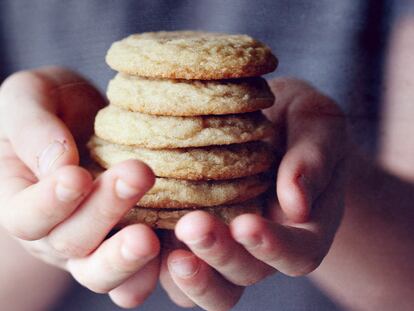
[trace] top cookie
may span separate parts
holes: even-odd
[[[246,35],[232,35],[226,34],[186,31],[178,31],[174,32],[153,32],[131,35],[124,39],[113,43],[108,52],[106,58],[108,65],[115,70],[133,75],[155,78],[213,80],[258,76],[275,70],[278,62],[276,58],[271,52],[270,48]]]

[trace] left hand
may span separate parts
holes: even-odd
[[[253,284],[278,271],[290,276],[299,276],[308,274],[318,267],[330,248],[343,214],[343,176],[346,153],[346,132],[343,114],[334,102],[304,82],[292,79],[277,79],[270,83],[277,99],[275,104],[268,112],[268,117],[281,129],[285,130],[286,150],[278,168],[276,191],[279,203],[274,202],[267,219],[250,213],[242,215],[233,220],[228,227],[209,214],[199,211],[188,214],[179,221],[175,230],[176,237],[182,242],[184,247],[166,253],[161,268],[161,283],[173,301],[179,305],[188,307],[196,304],[207,310],[229,310],[240,298],[245,286]]]
[[[129,225],[107,239],[108,234],[116,224],[153,185],[155,176],[146,165],[136,160],[124,161],[107,170],[94,181],[89,172],[79,166],[79,156],[86,142],[93,130],[93,120],[96,113],[106,102],[96,89],[77,73],[61,67],[44,67],[13,74],[2,83],[0,91],[0,229],[4,228],[9,236],[16,239],[30,254],[44,262],[69,272],[79,283],[95,292],[106,293],[120,306],[129,307],[143,303],[156,286],[159,273],[159,241],[154,231],[142,224]],[[7,249],[0,250],[19,265],[21,259],[9,254]],[[131,288],[135,291],[129,296]]]

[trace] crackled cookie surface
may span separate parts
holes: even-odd
[[[188,31],[178,31],[174,32],[153,32],[138,34],[134,34],[112,44],[106,56],[106,61],[111,68],[117,71],[139,76],[156,78],[213,80],[257,76],[273,71],[277,66],[277,59],[271,52],[270,48],[258,41],[246,35],[236,35]]]
[[[153,149],[172,148],[197,147],[215,145],[225,145],[260,140],[273,135],[273,130],[272,123],[266,119],[264,115],[260,112],[255,112],[235,115],[213,116],[184,117],[156,116],[123,110],[110,104],[109,106],[99,111],[95,120],[95,134],[99,137],[108,141],[115,143],[127,145],[134,145]]]
[[[145,208],[137,206],[129,211],[125,217],[121,221],[118,225],[118,227],[124,227],[124,226],[136,223],[144,223],[154,228],[167,229],[174,229],[176,223],[182,216],[195,210],[190,208],[186,209],[165,209]],[[197,210],[201,210],[211,214],[217,217],[227,224],[236,217],[244,213],[262,214],[264,206],[264,203],[262,199],[254,199],[238,204],[217,206],[213,207],[197,208]]]
[[[270,147],[265,142],[254,142],[243,144],[197,148],[167,149],[149,149],[138,147],[114,144],[101,139],[95,136],[90,141],[88,145],[92,158],[104,168],[108,168],[117,163],[130,159],[141,160],[150,166],[154,172],[156,176],[180,179],[199,180],[214,179],[212,180],[230,179],[253,175],[268,170],[272,163],[273,158]]]
[[[238,179],[218,181],[191,181],[157,177],[154,185],[141,199],[138,204],[140,207],[163,208],[173,208],[206,207],[229,204],[233,204],[243,202],[258,196],[265,192],[270,185],[270,180],[262,175],[256,175]]]
[[[127,110],[156,115],[177,116],[218,115],[251,112],[270,107],[274,102],[274,97],[266,81],[261,78],[250,78],[234,80],[215,81],[150,79],[122,74],[118,74],[115,78],[111,80],[108,86],[107,95],[111,104],[115,105]]]
[[[154,186],[143,196],[137,204],[142,207],[171,209],[178,208],[208,207],[232,204],[243,202],[259,196],[265,192],[269,187],[271,183],[271,178],[265,174],[260,174],[236,179],[208,181],[196,181],[156,177]],[[105,170],[93,163],[87,169],[96,177],[97,177]]]

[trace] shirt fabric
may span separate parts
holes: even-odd
[[[40,1],[2,0],[0,6],[0,81],[13,72],[19,70],[54,64],[69,67],[83,74],[104,91],[109,80],[115,73],[104,63],[104,56],[111,43],[132,33],[148,31],[189,29],[220,32],[246,33],[268,44],[279,58],[280,64],[276,72],[271,74],[267,78],[287,75],[305,79],[336,100],[347,113],[361,140],[369,149],[374,150],[377,114],[381,93],[383,54],[387,41],[390,17],[394,11],[392,3],[397,5],[397,12],[404,11],[407,1],[385,1],[363,0],[358,1],[256,0],[167,1],[153,0],[149,1],[115,0],[64,1],[44,0]],[[235,310],[341,310],[304,277],[291,278],[278,274],[248,288]],[[107,296],[94,294],[78,285],[74,285],[73,289],[55,310],[65,311],[74,310],[122,310],[112,304]],[[165,293],[159,288],[139,310],[182,310],[169,301]],[[367,120],[361,125],[360,118]]]

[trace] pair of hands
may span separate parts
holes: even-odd
[[[238,216],[228,227],[210,215],[199,211],[188,214],[179,221],[173,234],[164,236],[163,248],[155,232],[143,224],[130,225],[109,238],[105,239],[113,227],[154,183],[153,172],[142,162],[130,160],[116,165],[94,180],[86,170],[78,165],[84,151],[76,146],[84,146],[93,129],[94,115],[106,103],[103,98],[86,80],[74,73],[60,68],[44,68],[15,74],[5,81],[0,90],[0,224],[31,253],[44,261],[68,271],[80,283],[95,292],[108,293],[115,303],[124,307],[131,307],[141,304],[154,289],[159,279],[172,300],[180,306],[198,305],[207,310],[227,310],[239,300],[245,286],[253,284],[278,271],[292,276],[305,275],[317,268],[329,249],[342,216],[342,174],[346,145],[344,120],[338,106],[303,82],[291,79],[279,79],[269,82],[277,98],[275,106],[268,111],[268,117],[274,121],[287,147],[277,172],[277,203],[273,202],[267,218],[249,214]]]

